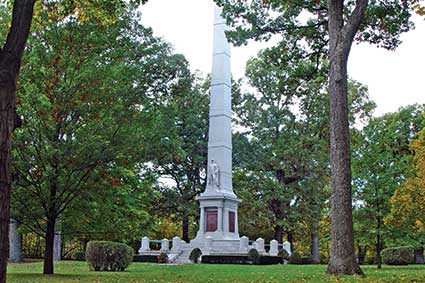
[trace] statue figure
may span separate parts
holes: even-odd
[[[211,160],[211,162],[209,166],[209,180],[208,184],[213,186],[218,187],[220,186],[220,170],[218,164],[213,160]]]

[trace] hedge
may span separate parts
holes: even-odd
[[[284,263],[282,257],[276,256],[260,256],[256,259],[252,259],[245,255],[203,255],[201,263],[220,264],[252,264],[261,265],[280,264]]]
[[[92,241],[87,244],[86,255],[86,259],[91,269],[97,271],[124,271],[129,265],[132,262],[134,251],[132,248],[127,245],[120,243],[111,242],[103,241]]]
[[[399,247],[396,247],[383,249],[381,252],[381,256],[384,263],[390,265],[407,265],[415,262],[414,259],[414,248],[411,246],[403,246]]]
[[[134,255],[133,260],[133,262],[150,262],[157,263],[158,261],[158,256],[156,255],[140,255],[136,254],[138,255]]]
[[[202,252],[199,248],[196,248],[192,250],[190,254],[189,258],[192,263],[198,263],[200,256],[201,258]]]

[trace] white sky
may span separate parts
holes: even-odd
[[[403,44],[395,51],[389,51],[365,44],[354,45],[349,60],[349,75],[356,80],[368,86],[370,95],[377,105],[375,116],[387,112],[395,111],[401,106],[416,103],[425,103],[425,18],[415,17],[416,29],[402,36]],[[141,8],[143,24],[152,27],[155,35],[163,38],[174,46],[175,52],[183,54],[189,60],[192,71],[199,70],[206,74],[210,72],[212,59],[213,0],[151,0]],[[257,43],[252,41],[246,46],[232,48],[232,73],[235,78],[243,77],[246,61],[251,57],[255,56],[259,49],[267,45],[263,43]]]

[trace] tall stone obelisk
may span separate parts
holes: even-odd
[[[240,201],[233,192],[232,183],[232,137],[231,121],[232,117],[231,104],[231,87],[230,46],[225,35],[225,31],[227,27],[225,20],[221,16],[221,9],[215,6],[214,25],[213,54],[209,120],[208,158],[207,175],[207,184],[205,192],[201,194],[199,198],[200,204],[200,226],[196,240],[209,236],[216,240],[229,239],[239,239],[238,229],[237,212],[238,204]]]

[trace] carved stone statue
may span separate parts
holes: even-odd
[[[209,182],[208,184],[216,187],[220,187],[220,169],[217,163],[213,160],[211,160],[211,162],[209,166]]]

